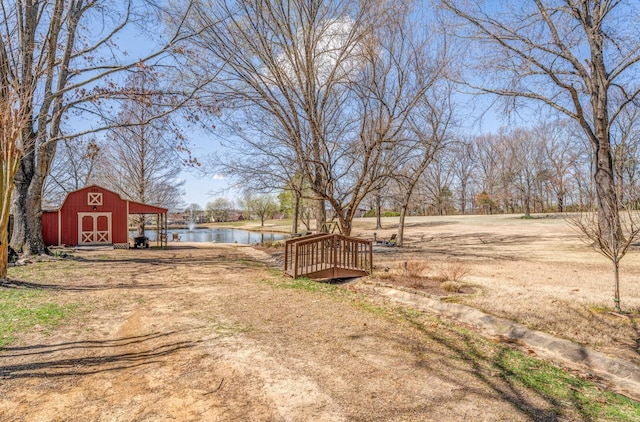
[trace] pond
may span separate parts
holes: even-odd
[[[168,236],[169,243],[172,243],[172,233],[178,233],[182,242],[202,242],[225,243],[254,244],[282,240],[289,236],[281,233],[273,233],[255,232],[239,229],[224,228],[204,229],[197,228],[192,230],[186,229],[168,229]],[[156,230],[146,230],[145,234],[151,242],[156,240]],[[133,230],[129,235],[133,237],[137,234]]]

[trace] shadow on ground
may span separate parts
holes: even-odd
[[[199,341],[182,341],[172,340],[177,332],[153,333],[141,336],[126,337],[107,340],[91,340],[50,344],[37,344],[28,346],[12,347],[3,348],[0,357],[0,379],[43,378],[73,376],[80,376],[112,371],[119,371],[160,362],[182,350],[188,349],[197,345]],[[4,364],[9,360],[18,360],[23,362]],[[136,351],[128,351],[135,345]],[[58,359],[57,356],[66,356]]]

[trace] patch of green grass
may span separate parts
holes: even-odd
[[[328,283],[319,282],[303,277],[295,279],[283,276],[279,276],[265,281],[277,287],[289,289],[303,290],[309,292],[320,292],[327,293],[334,295],[338,293],[338,287]]]
[[[584,420],[611,421],[637,421],[640,416],[640,404],[623,396],[602,390],[592,383],[543,361],[531,358],[518,351],[505,348],[498,359],[494,362],[495,367],[501,370],[501,376],[510,383],[517,384],[537,392],[544,397],[552,398],[556,404],[556,412],[563,414],[563,409],[577,409]]]
[[[240,258],[239,259],[235,259],[234,262],[238,263],[250,268],[258,268],[263,267],[266,265],[265,264],[259,261]]]
[[[386,308],[360,299],[357,295],[350,291],[340,287],[339,285],[323,282],[315,281],[304,277],[293,279],[288,277],[282,276],[279,270],[276,275],[269,279],[262,280],[278,288],[301,290],[312,293],[318,293],[341,299],[351,300],[351,305],[363,311],[379,315],[389,314]]]
[[[464,297],[458,296],[445,296],[447,297],[443,297],[439,300],[442,302],[449,303],[464,303],[465,299]]]
[[[600,314],[602,314],[613,311],[613,308],[600,305],[593,305],[588,307],[588,310],[593,313]]]
[[[598,315],[615,314],[615,316],[624,315],[628,317],[633,318],[640,316],[640,307],[636,308],[632,308],[624,309],[620,312],[616,311],[613,306],[606,306],[599,304],[594,304],[590,305],[587,305],[586,308],[591,313]]]
[[[457,366],[462,365],[469,368],[479,380],[499,394],[511,398],[515,407],[521,412],[530,416],[534,420],[542,419],[546,420],[565,419],[570,420],[631,422],[640,420],[640,404],[621,395],[604,390],[592,382],[534,357],[529,356],[517,349],[488,339],[473,331],[405,306],[394,306],[373,303],[363,299],[357,294],[333,285],[302,278],[296,279],[280,276],[273,276],[262,281],[279,288],[294,289],[335,297],[341,300],[349,300],[354,307],[418,330],[420,341],[437,343],[442,349],[442,353]]]
[[[278,268],[274,268],[270,267],[271,268],[267,268],[267,271],[271,277],[275,278],[282,277],[283,272],[282,270]]]
[[[444,346],[448,357],[453,361],[466,362],[473,368],[479,380],[486,380],[487,384],[501,394],[516,391],[527,392],[513,403],[521,411],[529,414],[534,419],[554,420],[560,417],[569,420],[602,421],[638,421],[640,414],[640,403],[614,393],[602,389],[592,382],[539,359],[528,356],[517,348],[510,347],[483,337],[470,330],[445,321],[433,316],[417,315],[413,309],[399,308],[395,310],[399,319],[418,329],[422,334]],[[539,413],[543,409],[525,399],[529,395],[537,396],[546,403],[543,416]],[[506,385],[500,386],[491,380],[495,375],[504,381]]]
[[[56,326],[62,322],[73,308],[73,306],[63,306],[53,303],[43,301],[45,295],[44,291],[36,290],[0,289],[0,349],[14,341],[16,333],[32,329],[37,326],[48,329]]]
[[[31,280],[43,275],[42,264],[38,263],[34,263],[29,265],[8,268],[8,276],[13,279],[24,280]]]
[[[352,303],[356,308],[369,313],[382,316],[389,313],[386,308],[377,305],[372,303],[361,301],[363,300],[356,300]]]

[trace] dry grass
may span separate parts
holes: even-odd
[[[461,291],[462,285],[461,283],[454,281],[446,281],[441,284],[441,288],[446,291],[454,293],[458,293]]]
[[[425,277],[427,273],[430,269],[430,266],[428,262],[421,260],[411,260],[404,263],[405,269],[405,275],[411,277],[415,277],[420,278]]]
[[[595,252],[581,240],[577,232],[560,215],[538,216],[529,220],[521,219],[519,215],[490,216],[414,217],[408,218],[405,234],[405,247],[387,250],[373,256],[377,267],[396,266],[398,262],[428,261],[432,270],[428,277],[446,282],[452,281],[476,287],[477,294],[460,298],[463,303],[524,324],[633,361],[640,364],[640,282],[640,247],[636,246],[630,250],[621,263],[621,285],[622,307],[629,313],[622,317],[613,315],[613,282],[610,262]],[[372,236],[375,220],[361,219],[355,225],[354,234],[366,238]],[[383,226],[390,234],[397,226],[397,219],[383,219]]]
[[[465,278],[470,274],[470,267],[466,263],[456,260],[441,263],[438,267],[438,273],[436,277],[444,282],[453,282],[459,284],[463,282]]]
[[[623,318],[610,314],[613,309],[612,275],[610,262],[592,250],[562,215],[536,215],[531,219],[521,219],[519,215],[491,215],[479,216],[407,217],[404,248],[388,248],[373,257],[377,268],[389,268],[389,272],[377,271],[375,276],[388,282],[403,276],[403,263],[407,261],[407,273],[411,262],[428,262],[430,268],[422,276],[444,283],[452,278],[462,279],[464,285],[472,285],[480,293],[460,299],[465,303],[495,315],[508,318],[534,328],[555,334],[640,363],[640,282],[640,246],[633,247],[623,259],[621,265],[621,286],[622,306],[629,314]],[[388,237],[398,230],[398,218],[382,218],[383,230],[375,230],[375,218],[363,218],[354,220],[352,235],[373,240],[374,231],[381,237]],[[289,222],[273,220],[263,229],[287,231]],[[463,262],[469,272],[452,271],[453,262]],[[414,279],[414,288],[420,288],[421,280]]]

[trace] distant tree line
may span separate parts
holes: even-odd
[[[583,138],[569,120],[560,120],[526,128],[502,129],[494,133],[490,133],[453,141],[438,152],[432,164],[419,180],[410,205],[411,215],[493,214],[506,213],[521,213],[527,216],[534,213],[581,211],[594,209],[596,205],[593,179],[592,158]],[[640,206],[640,131],[637,126],[640,122],[630,116],[624,126],[617,128],[613,144],[613,162],[619,201],[636,209]],[[401,186],[392,182],[382,195],[384,209],[398,211],[403,193]],[[369,208],[373,210],[380,199],[378,195],[372,195],[367,202]]]

